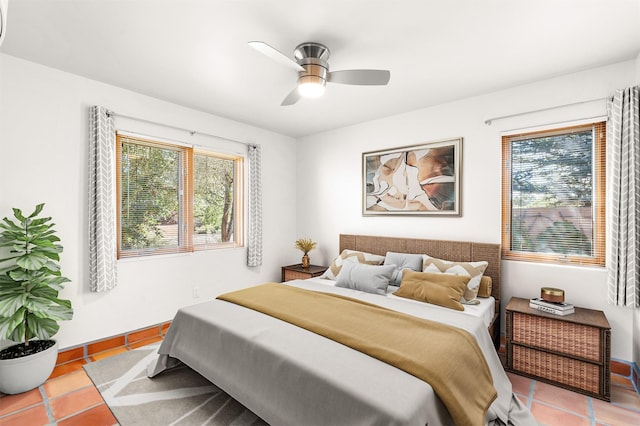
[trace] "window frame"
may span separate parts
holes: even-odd
[[[580,125],[504,135],[502,137],[502,212],[501,231],[502,259],[509,260],[561,264],[581,265],[605,267],[606,219],[606,121],[599,121]],[[593,194],[593,251],[593,256],[568,255],[528,252],[512,250],[511,245],[512,187],[512,173],[511,154],[512,142],[530,138],[535,138],[573,133],[589,129],[593,130],[593,184],[592,188]]]
[[[240,247],[244,247],[244,166],[245,158],[240,155],[227,154],[205,149],[201,147],[197,149],[190,145],[120,132],[116,132],[116,229],[117,259],[144,257],[157,255],[181,253],[190,253],[198,251]],[[184,219],[178,221],[178,246],[168,247],[122,250],[121,212],[122,208],[122,147],[124,141],[149,146],[155,148],[173,150],[181,153],[180,174],[178,187],[179,197],[179,209]],[[194,244],[193,237],[194,227],[194,155],[204,155],[222,159],[234,161],[234,176],[233,189],[234,193],[233,208],[233,241],[210,244]]]

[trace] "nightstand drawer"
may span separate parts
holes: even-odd
[[[573,388],[597,394],[603,393],[604,386],[603,384],[602,369],[597,365],[591,363],[538,350],[520,346],[513,344],[513,369],[526,374],[542,378],[569,386]]]
[[[281,281],[284,282],[299,279],[307,279],[321,276],[325,271],[329,268],[325,266],[311,265],[307,268],[303,268],[301,264],[282,266]]]
[[[601,360],[600,345],[600,328],[548,318],[513,312],[513,331],[512,342],[554,351],[573,356],[597,361]]]
[[[299,279],[305,279],[312,278],[313,276],[314,275],[308,272],[295,271],[291,270],[285,270],[284,273],[284,281],[287,281]]]

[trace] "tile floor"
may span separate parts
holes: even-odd
[[[153,337],[139,336],[143,339],[121,346],[113,347],[81,359],[64,362],[58,365],[47,382],[37,389],[16,395],[0,395],[0,426],[25,426],[48,425],[71,426],[76,425],[89,426],[113,425],[117,422],[82,367],[87,362],[92,362],[161,340],[159,336]],[[508,373],[515,393],[531,410],[535,417],[541,425],[557,425],[568,426],[581,425],[600,426],[608,425],[615,426],[640,425],[640,397],[634,388],[629,378],[618,374],[612,374],[612,402],[608,403],[534,380]]]

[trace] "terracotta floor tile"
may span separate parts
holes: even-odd
[[[0,418],[0,426],[30,426],[49,425],[50,423],[44,404],[42,404],[19,412],[15,414]]]
[[[523,405],[527,406],[528,402],[528,396],[516,393],[516,397],[521,401]]]
[[[9,413],[26,408],[27,407],[38,404],[43,402],[42,396],[38,388],[23,393],[12,395],[5,395],[0,398],[0,416],[3,416]]]
[[[611,377],[611,385],[621,386],[622,387],[630,389],[633,389],[633,385],[631,381],[628,377],[621,376],[616,374],[613,374],[609,377]]]
[[[620,405],[626,408],[640,412],[640,399],[638,395],[634,389],[629,389],[617,386],[611,386],[611,401],[613,404]]]
[[[96,361],[110,357],[128,351],[127,347],[123,346],[97,353],[89,357],[92,361]]]
[[[511,373],[508,372],[507,375],[512,384],[512,388],[513,392],[528,396],[530,392],[530,388],[532,380],[526,377]]]
[[[640,424],[640,412],[628,410],[615,404],[593,399],[593,408],[596,422],[613,425],[636,425]]]
[[[87,409],[93,406],[104,402],[98,390],[94,386],[90,386],[61,396],[50,400],[50,406],[54,415],[55,419],[62,419],[71,415]]]
[[[104,403],[71,417],[57,422],[57,426],[85,426],[89,425],[94,426],[109,426],[117,424],[117,421],[107,406]]]
[[[61,364],[56,366],[53,371],[49,378],[50,379],[58,377],[76,371],[81,370],[83,365],[87,363],[87,361],[83,359],[78,360]]]
[[[79,370],[48,381],[43,386],[47,396],[51,399],[72,391],[88,386],[92,386],[94,384],[83,370]]]
[[[540,401],[575,413],[582,416],[589,416],[589,409],[587,397],[581,394],[541,382],[535,381],[533,396],[534,401]]]
[[[163,340],[163,338],[159,336],[155,336],[157,337],[154,337],[142,340],[128,344],[129,348],[134,349],[145,346],[150,344],[159,342]]]
[[[583,417],[576,414],[572,413],[537,402],[533,401],[531,408],[531,411],[539,425],[550,426],[591,426],[591,422],[588,417]]]

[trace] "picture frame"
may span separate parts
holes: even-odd
[[[461,216],[461,182],[462,138],[455,138],[383,150],[364,152],[362,158],[363,187],[362,192],[362,211],[364,216],[383,215],[448,216]]]

